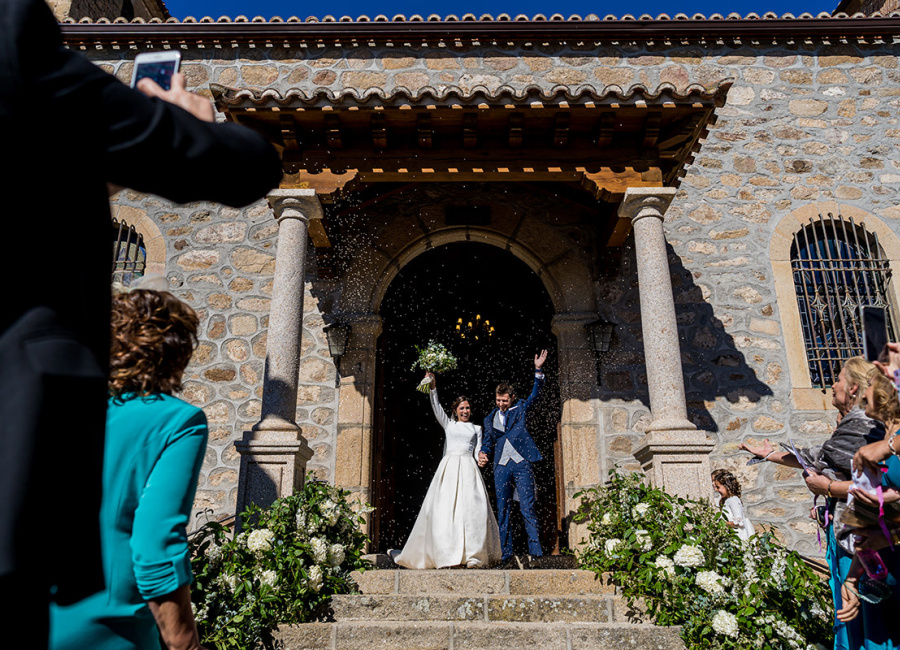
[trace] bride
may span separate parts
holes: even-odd
[[[427,569],[462,566],[470,568],[485,568],[498,562],[501,555],[498,525],[491,507],[483,480],[475,459],[482,442],[482,428],[471,423],[471,408],[467,397],[458,397],[453,404],[453,419],[448,418],[438,399],[434,374],[428,373],[431,383],[430,398],[432,409],[439,423],[445,430],[444,454],[430,485],[412,531],[402,551],[389,551],[396,564],[411,569]]]

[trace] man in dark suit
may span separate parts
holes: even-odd
[[[526,427],[526,414],[534,403],[544,382],[542,367],[547,357],[547,349],[534,357],[535,379],[531,393],[526,400],[516,400],[514,388],[506,383],[501,383],[495,391],[496,407],[484,420],[484,435],[478,463],[481,467],[485,466],[492,454],[502,551],[502,561],[505,567],[514,563],[512,533],[509,523],[509,516],[514,493],[518,493],[521,511],[528,540],[529,555],[533,558],[543,556],[539,538],[538,520],[535,509],[536,495],[535,480],[532,464],[543,458]]]
[[[45,648],[48,603],[52,593],[57,602],[70,603],[103,588],[98,527],[108,355],[111,250],[108,184],[156,194],[177,202],[212,200],[240,207],[260,198],[281,180],[281,166],[277,153],[261,136],[237,125],[214,124],[210,103],[183,90],[183,77],[176,78],[168,93],[151,84],[142,88],[154,98],[129,88],[62,44],[58,25],[43,0],[0,0],[0,133],[6,169],[0,176],[3,221],[0,239],[0,277],[4,283],[0,315],[0,610],[4,627],[28,634],[27,647]]]

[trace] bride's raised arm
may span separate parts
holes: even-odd
[[[446,413],[441,406],[437,396],[436,383],[432,375],[431,389],[429,393],[430,402],[435,416],[442,428],[446,429],[450,421]]]

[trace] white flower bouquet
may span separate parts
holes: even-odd
[[[411,368],[414,370],[418,368],[435,374],[457,368],[457,358],[442,344],[432,341],[425,347],[414,346],[419,356]],[[419,384],[416,389],[427,394],[430,389],[430,379],[426,376]]]

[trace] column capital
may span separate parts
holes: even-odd
[[[626,191],[623,199],[618,209],[618,218],[626,218],[634,222],[645,217],[655,217],[662,220],[666,211],[677,193],[676,188],[664,187],[630,187]]]
[[[307,222],[311,219],[323,219],[323,211],[321,203],[314,189],[280,188],[271,191],[267,196],[268,202],[274,213],[276,220],[280,223],[285,219],[299,219]]]
[[[366,335],[372,336],[376,338],[381,334],[383,326],[383,320],[379,314],[368,312],[361,312],[357,313],[352,313],[334,314],[339,320],[351,326],[351,334]]]
[[[598,320],[600,316],[595,312],[562,312],[554,315],[551,321],[551,332],[558,336],[564,332],[584,330],[587,325]]]

